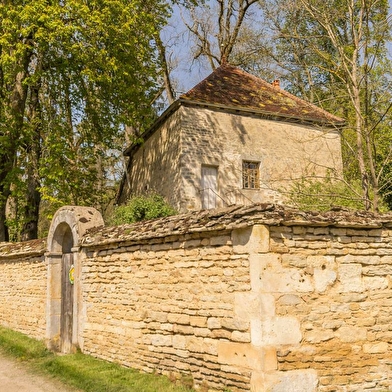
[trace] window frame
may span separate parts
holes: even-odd
[[[255,190],[260,189],[260,162],[251,160],[242,160],[242,189],[246,189]]]

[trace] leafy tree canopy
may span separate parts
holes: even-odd
[[[167,4],[158,0],[73,0],[53,1],[43,0],[19,1],[0,1],[0,240],[8,239],[5,221],[6,202],[10,207],[10,195],[13,195],[12,214],[14,219],[35,225],[37,221],[37,205],[43,197],[55,208],[64,203],[97,205],[102,202],[103,193],[98,192],[108,185],[109,175],[105,161],[110,159],[110,149],[123,148],[125,126],[138,129],[149,124],[153,116],[150,103],[157,90],[156,81],[160,71],[154,40],[168,16],[169,10]]]

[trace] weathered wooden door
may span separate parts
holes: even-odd
[[[74,295],[73,266],[73,253],[66,253],[62,255],[61,292],[61,306],[60,329],[60,351],[64,353],[70,353],[72,349],[73,314],[73,299]]]
[[[202,196],[202,208],[207,209],[216,208],[217,186],[217,167],[209,166],[202,166],[201,180]]]

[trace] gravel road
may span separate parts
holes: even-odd
[[[65,386],[56,380],[40,375],[35,374],[22,363],[24,362],[18,362],[12,359],[6,357],[0,354],[0,392],[77,392],[77,390]]]

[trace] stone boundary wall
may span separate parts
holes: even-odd
[[[113,361],[119,362],[148,372],[157,371],[167,374],[190,373],[196,385],[206,385],[217,389],[223,386],[244,390],[249,388],[252,372],[247,363],[232,363],[232,359],[226,359],[232,343],[238,346],[250,347],[250,323],[245,307],[250,289],[249,260],[247,252],[237,242],[242,232],[224,230],[175,236],[138,243],[127,243],[85,248],[86,254],[82,269],[83,302],[86,309],[86,318],[83,327],[83,351]]]
[[[298,383],[304,385],[318,382],[317,391],[384,391],[392,389],[392,362],[391,358],[392,328],[391,308],[392,304],[391,280],[392,264],[391,228],[375,228],[369,227],[320,227],[306,226],[270,227],[270,250],[268,254],[255,256],[251,263],[252,280],[260,292],[263,303],[269,303],[269,314],[264,314],[261,324],[274,326],[285,324],[288,334],[273,334],[268,339],[275,347],[278,373],[266,376],[272,380],[278,375],[281,384],[287,386],[277,390],[291,390],[289,386]]]
[[[30,242],[16,244],[4,243],[0,243],[0,325],[10,328],[41,340],[45,339],[46,322],[45,318],[47,293],[47,266],[45,262],[44,254],[46,247],[46,240],[35,240]]]
[[[390,355],[392,340],[392,244],[392,216],[335,211],[322,214],[306,213],[272,205],[257,205],[249,207],[233,207],[222,210],[189,214],[132,225],[98,229],[84,234],[73,250],[78,253],[78,310],[75,343],[86,353],[148,372],[154,371],[175,376],[186,374],[203,390],[260,391],[282,392],[383,391],[392,390],[392,360]],[[9,264],[0,248],[0,276],[11,276],[8,267],[15,268],[14,280],[20,274],[18,264],[31,271],[35,264],[24,261]],[[25,333],[39,338],[45,328],[45,307],[37,308],[43,312],[35,333],[33,323],[24,328]],[[0,323],[12,326],[13,315],[9,312],[1,316]],[[0,291],[1,304],[6,292]],[[41,288],[41,278],[34,282]]]

